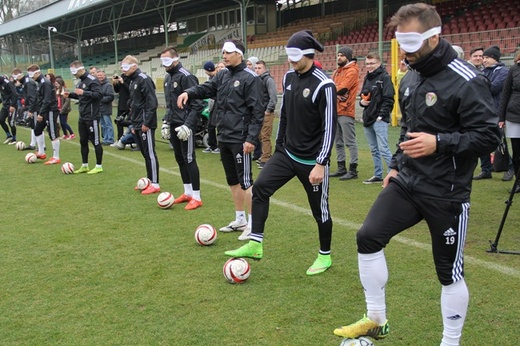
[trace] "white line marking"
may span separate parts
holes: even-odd
[[[464,255],[465,262],[477,266],[502,273],[509,276],[520,278],[520,270],[476,258],[468,255]],[[392,240],[430,252],[431,252],[431,244],[422,243],[399,235],[393,237]],[[308,209],[293,205],[274,198],[270,198],[272,204],[289,209],[298,213],[307,215],[312,217],[312,212]],[[332,218],[335,225],[340,225],[350,229],[356,230],[360,228],[361,224],[335,217]],[[104,150],[104,155],[107,155],[139,165],[143,167],[145,166],[144,162],[129,158]],[[201,178],[201,183],[221,189],[229,190],[229,186]],[[179,172],[161,167],[159,171],[174,175],[180,176]],[[78,146],[79,146],[79,143],[71,142],[66,142]]]

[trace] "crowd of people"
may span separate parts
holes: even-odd
[[[516,56],[514,66],[508,70],[500,60],[502,54],[497,46],[472,48],[468,62],[460,58],[461,50],[441,38],[441,18],[433,6],[421,3],[402,6],[391,20],[402,54],[398,91],[394,87],[378,53],[372,52],[365,56],[366,75],[361,86],[358,81],[359,67],[353,48],[346,46],[338,48],[336,69],[330,78],[315,61],[315,54],[325,49],[309,30],[296,32],[287,40],[286,51],[291,68],[283,77],[283,92],[274,150],[271,139],[277,102],[276,85],[265,61],[255,57],[245,58],[245,47],[239,40],[226,40],[222,47],[223,60],[216,65],[211,60],[202,65],[209,79],[202,84],[182,64],[176,48],[166,47],[159,57],[165,70],[164,92],[166,111],[161,132],[170,142],[183,184],[183,192],[173,203],[186,203],[186,211],[202,207],[200,175],[195,153],[197,124],[206,103],[208,147],[201,152],[219,154],[236,213],[230,223],[219,230],[223,232],[241,232],[238,240],[249,240],[242,247],[224,252],[227,256],[263,259],[264,234],[271,196],[296,176],[306,193],[317,226],[319,246],[318,255],[307,271],[307,275],[321,274],[332,266],[331,248],[333,224],[328,202],[330,178],[336,177],[344,181],[357,179],[359,162],[356,135],[356,102],[362,107],[363,130],[369,145],[374,167],[372,176],[362,181],[366,184],[379,184],[383,187],[357,234],[358,268],[365,296],[366,315],[356,323],[335,329],[334,334],[348,338],[368,336],[378,339],[388,337],[385,289],[389,277],[384,249],[394,236],[423,220],[427,222],[431,237],[435,267],[441,287],[440,304],[443,326],[441,346],[459,345],[467,310],[469,293],[465,283],[463,253],[469,215],[472,181],[492,178],[491,153],[497,148],[501,133],[511,140],[512,153],[509,166],[502,179],[507,182],[520,172],[520,54]],[[110,83],[102,70],[86,69],[81,61],[72,62],[69,69],[78,82],[73,90],[67,90],[62,77],[43,76],[38,65],[30,65],[26,75],[19,69],[13,70],[11,81],[0,76],[3,103],[0,115],[0,124],[7,135],[6,144],[16,143],[16,126],[13,118],[19,106],[16,87],[20,85],[32,130],[31,150],[36,149],[38,158],[46,159],[43,131],[47,127],[54,155],[45,164],[59,164],[60,141],[58,119],[64,132],[63,139],[74,139],[75,135],[68,122],[70,99],[77,99],[79,112],[78,131],[81,147],[82,164],[74,173],[102,173],[103,145],[124,146],[131,140],[143,155],[150,185],[140,193],[146,195],[160,192],[158,156],[155,149],[158,103],[154,81],[140,69],[138,60],[129,54],[121,62],[121,75],[115,75]],[[388,143],[388,129],[396,91],[399,95],[401,130],[396,152],[391,153]],[[119,94],[116,119],[117,133],[115,137],[111,118],[114,93]],[[89,142],[94,146],[96,166],[89,169]],[[330,173],[332,146],[336,146],[337,170]],[[255,159],[261,170],[254,182],[252,166]],[[482,173],[473,177],[478,157],[481,161]]]

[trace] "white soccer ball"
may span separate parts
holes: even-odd
[[[223,269],[223,273],[228,282],[234,284],[238,283],[242,283],[248,279],[251,272],[251,268],[248,262],[243,258],[231,258],[224,263]]]
[[[144,178],[140,178],[137,182],[137,187],[139,190],[143,190],[149,187],[151,183],[150,179],[146,178],[148,177],[142,177]]]
[[[20,141],[15,144],[17,145],[15,145],[17,150],[22,151],[26,149],[26,144],[22,141]]]
[[[361,337],[357,339],[343,339],[343,340],[340,345],[341,346],[374,346],[374,344],[368,339],[364,337]]]
[[[73,174],[75,169],[73,164],[69,162],[65,162],[62,166],[61,169],[64,174]]]
[[[163,209],[167,209],[171,207],[174,203],[174,196],[169,192],[163,192],[159,194],[157,200],[158,206]]]
[[[37,157],[36,154],[32,153],[28,153],[25,157],[25,161],[28,163],[35,163],[37,161]]]
[[[195,239],[197,243],[203,246],[207,246],[213,244],[215,241],[217,237],[217,232],[215,228],[211,225],[207,224],[203,224],[198,226],[195,232]]]

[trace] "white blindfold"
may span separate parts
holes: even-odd
[[[240,54],[242,56],[244,55],[243,51],[236,47],[236,45],[232,42],[225,42],[222,49],[222,52],[227,52],[229,53],[236,52]]]
[[[300,48],[292,47],[286,47],[286,52],[288,56],[288,59],[293,62],[297,62],[301,60],[304,55],[309,54],[315,54],[315,49],[310,48],[310,49],[301,50]]]
[[[81,67],[70,67],[70,70],[71,74],[75,75],[76,74],[82,69],[84,69],[84,66],[79,66]]]
[[[173,58],[167,57],[161,57],[160,60],[161,60],[161,64],[165,67],[169,67],[175,62],[180,60],[180,58],[178,57]]]
[[[441,33],[441,26],[435,27],[423,33],[411,32],[404,33],[398,32],[395,33],[397,42],[398,42],[402,50],[408,53],[414,53],[418,51],[422,47],[423,43],[426,39],[430,38],[435,35]]]
[[[121,66],[121,70],[125,72],[129,71],[133,66],[138,66],[134,63],[130,64],[122,63]]]
[[[40,72],[40,70],[35,70],[37,71],[28,71],[28,76],[31,78],[33,78],[36,73]]]

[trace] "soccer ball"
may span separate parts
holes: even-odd
[[[66,162],[62,165],[61,169],[64,174],[70,174],[74,173],[74,169],[75,169],[73,164],[69,162]]]
[[[245,282],[249,278],[251,270],[249,263],[245,259],[241,258],[231,258],[224,263],[223,269],[223,273],[228,282],[233,284]]]
[[[212,225],[207,224],[203,224],[198,226],[195,232],[195,239],[197,243],[203,246],[207,246],[213,244],[215,241],[217,237],[217,233],[215,229]]]
[[[17,145],[15,145],[17,150],[22,151],[26,149],[26,144],[22,141],[20,141],[15,144]]]
[[[361,337],[357,339],[345,339],[341,342],[340,346],[374,346],[374,344],[368,339],[364,337]]]
[[[146,178],[148,177],[142,177],[144,178],[140,178],[137,183],[137,187],[139,190],[143,190],[149,187],[151,183],[150,179]]]
[[[35,163],[37,161],[37,157],[36,154],[32,153],[28,153],[25,157],[25,161],[28,163]]]
[[[163,192],[159,194],[157,200],[158,206],[163,209],[167,209],[171,207],[174,203],[174,196],[169,192]]]

